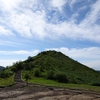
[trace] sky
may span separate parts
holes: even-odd
[[[18,61],[22,61],[26,59],[30,56],[34,56],[41,52],[41,51],[50,50],[54,50],[59,51],[73,59],[87,66],[96,70],[100,70],[100,0],[0,0],[0,65],[3,66],[9,66],[13,64],[14,62]]]

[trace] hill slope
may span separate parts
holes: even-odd
[[[34,57],[30,57],[25,61],[24,61],[22,65],[23,65],[25,70],[29,70],[30,76],[31,77],[33,75],[39,77],[44,77],[50,79],[56,80],[60,82],[64,82],[75,83],[83,84],[85,83],[87,84],[96,83],[100,82],[100,73],[80,63],[72,59],[67,56],[66,56],[60,52],[52,51],[45,51],[38,54],[38,55]]]

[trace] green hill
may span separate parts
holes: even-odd
[[[80,63],[72,59],[67,56],[66,56],[60,52],[52,51],[46,51],[39,53],[37,56],[33,57],[28,57],[28,59],[27,60],[23,62],[24,68],[25,69],[30,71],[31,75],[33,75],[37,77],[43,77],[49,79],[55,80],[61,82],[66,82],[78,84],[91,84],[91,83],[95,84],[95,83],[99,85],[100,81],[100,73]]]
[[[36,56],[32,57],[28,57],[28,59],[22,62],[20,61],[15,63],[10,67],[4,70],[2,73],[4,73],[5,77],[7,76],[7,77],[11,75],[15,72],[19,70],[23,70],[25,76],[25,73],[29,74],[28,75],[31,79],[31,80],[35,78],[33,77],[39,77],[39,78],[41,77],[47,79],[49,79],[64,83],[68,83],[81,84],[90,84],[98,86],[100,86],[100,74],[99,72],[92,69],[76,61],[65,55],[60,52],[54,51],[44,51],[40,53]]]

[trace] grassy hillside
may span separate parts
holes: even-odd
[[[23,78],[30,78],[30,81],[34,80],[34,77],[36,80],[36,76],[38,78],[49,80],[53,80],[57,82],[63,83],[67,83],[82,84],[89,84],[93,85],[100,86],[100,73],[80,63],[74,60],[67,56],[66,56],[60,52],[52,51],[45,51],[40,53],[36,56],[32,57],[28,57],[28,59],[24,61],[23,62],[19,61],[13,64],[11,67],[7,68],[0,72],[0,77],[3,78],[9,77],[19,70],[23,70]]]
[[[30,75],[31,79],[33,77],[31,76],[42,77],[49,79],[55,80],[61,82],[67,83],[84,84],[93,84],[100,85],[99,82],[100,84],[100,73],[99,73],[96,71],[72,59],[67,56],[66,56],[60,52],[52,51],[46,51],[39,53],[37,56],[33,57],[28,57],[28,59],[27,60],[23,62],[24,68],[25,70],[29,70]]]

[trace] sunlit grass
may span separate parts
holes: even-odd
[[[11,76],[7,78],[0,78],[0,86],[8,86],[14,84],[14,75]]]
[[[41,78],[33,77],[31,80],[30,78],[28,82],[30,83],[42,85],[55,87],[59,87],[71,89],[79,89],[83,90],[96,91],[100,91],[100,87],[96,86],[92,86],[87,84],[76,84],[64,83],[60,83],[56,81],[52,80],[44,79],[46,78]],[[25,79],[24,78],[24,80],[25,80]]]

